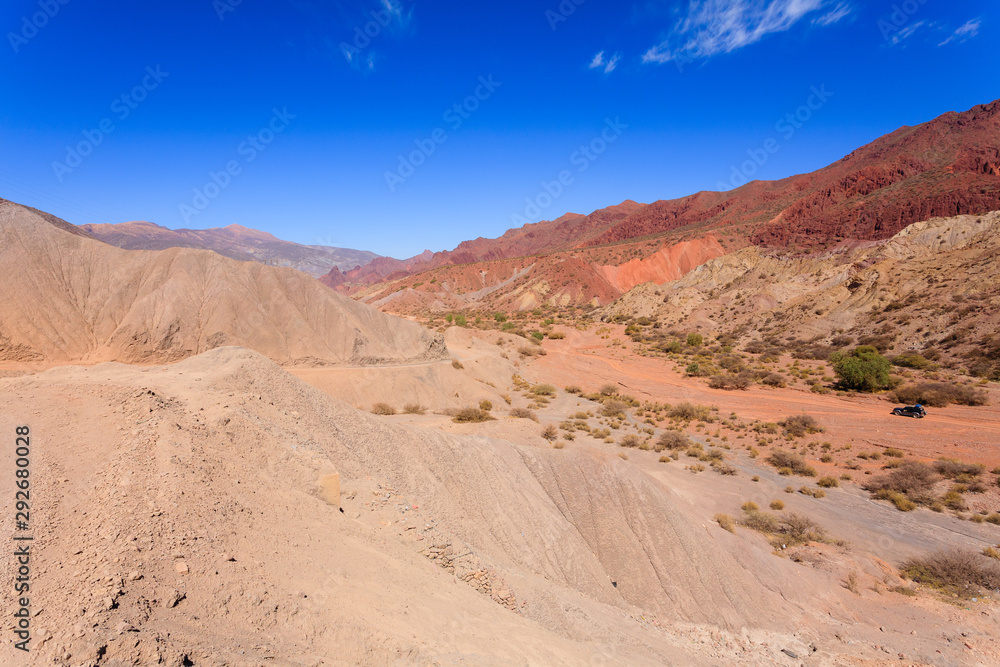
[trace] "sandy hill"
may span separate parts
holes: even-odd
[[[137,221],[117,224],[99,224],[83,225],[80,229],[95,238],[124,249],[161,250],[172,248],[192,248],[212,250],[224,256],[243,261],[255,261],[274,266],[289,266],[319,278],[334,269],[349,270],[364,266],[379,256],[370,252],[317,245],[307,246],[282,240],[268,233],[236,225],[220,228],[201,230],[182,229],[174,230],[149,222]]]
[[[905,625],[881,620],[894,599],[862,599],[840,586],[836,573],[775,557],[765,540],[706,526],[697,502],[614,455],[588,446],[557,451],[480,436],[460,436],[387,422],[334,401],[248,349],[221,348],[167,367],[138,368],[116,364],[62,368],[31,376],[0,379],[0,429],[12,433],[15,424],[31,423],[35,532],[34,657],[49,664],[285,665],[424,664],[652,665],[657,664],[791,664],[781,649],[827,664],[863,664],[884,655],[875,645],[887,644],[926,653],[927,643],[908,634],[913,624],[939,622],[933,611],[911,606]],[[996,622],[976,615],[960,622],[967,639],[981,646]],[[941,619],[937,630],[956,634],[955,621]],[[13,561],[5,559],[0,567],[9,578]],[[329,480],[339,474],[340,500]],[[1,502],[12,513],[12,494]],[[0,472],[11,474],[9,456]]]
[[[533,308],[540,303],[555,305],[604,305],[632,287],[647,281],[662,282],[667,274],[684,275],[691,260],[676,261],[679,243],[693,243],[703,248],[689,257],[703,261],[748,246],[790,248],[796,251],[832,247],[845,240],[885,240],[912,223],[936,217],[987,213],[1000,207],[1000,100],[959,113],[951,112],[916,127],[904,127],[861,148],[833,164],[815,172],[775,181],[755,181],[726,192],[701,192],[681,199],[642,204],[629,201],[585,216],[573,214],[511,230],[499,238],[469,240],[452,251],[423,256],[392,265],[393,271],[367,269],[327,275],[323,280],[338,290],[378,302],[402,289],[450,280],[451,289],[424,287],[433,296],[413,295],[390,307],[395,313],[462,307],[464,294],[486,289],[499,293],[482,306]],[[530,299],[509,290],[514,268],[524,271],[530,264]],[[583,267],[569,275],[560,266],[572,261]],[[711,254],[701,250],[713,245]]]
[[[7,268],[0,281],[0,360],[53,362],[117,360],[144,363],[179,359],[217,347],[234,344],[250,347],[279,362],[299,364],[353,364],[375,362],[402,362],[442,357],[444,344],[418,325],[391,317],[337,294],[298,271],[229,259],[210,251],[173,248],[165,251],[126,251],[75,233],[37,213],[7,201],[0,203],[0,257]]]

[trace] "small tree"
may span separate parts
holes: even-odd
[[[874,392],[883,390],[891,386],[890,372],[892,368],[891,362],[880,354],[877,349],[871,346],[860,346],[848,355],[834,358],[834,369],[843,387],[859,391]]]
[[[507,316],[501,313],[496,313],[498,314],[495,314],[494,318],[497,323],[502,324],[508,320]]]
[[[697,333],[690,333],[687,337],[687,345],[690,347],[700,347],[704,344],[704,339],[702,335]]]
[[[465,316],[461,314],[457,314],[454,319],[455,324],[460,327],[466,327],[467,324],[467,320]]]

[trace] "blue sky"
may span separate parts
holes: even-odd
[[[464,239],[498,235],[513,226],[633,200],[647,202],[737,185],[747,178],[780,178],[824,166],[888,131],[1000,98],[999,10],[992,1],[729,0],[620,2],[590,0],[433,3],[417,0],[361,0],[340,2],[228,0],[122,3],[105,0],[8,0],[0,10],[4,38],[0,51],[0,196],[44,209],[77,224],[145,219],[170,227],[208,228],[236,223],[265,230],[292,241],[360,248],[399,257],[451,248]],[[746,162],[770,140],[780,147],[755,164]]]

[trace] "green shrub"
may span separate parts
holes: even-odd
[[[891,363],[872,346],[862,346],[857,348],[847,356],[836,354],[830,357],[834,360],[834,370],[840,380],[840,385],[846,389],[869,392],[883,391],[891,386],[890,372],[892,367]]]
[[[687,345],[690,347],[701,347],[704,342],[703,336],[697,333],[690,333],[687,337]]]

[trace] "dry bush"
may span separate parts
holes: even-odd
[[[783,427],[785,435],[796,438],[800,438],[810,434],[821,433],[825,431],[825,428],[819,425],[817,421],[810,415],[797,415],[788,418],[779,424]]]
[[[941,479],[931,466],[917,461],[905,461],[897,468],[868,482],[863,488],[874,494],[885,491],[900,493],[906,495],[911,501],[920,502],[925,502],[929,501],[932,488]]]
[[[736,374],[730,373],[715,375],[710,379],[709,384],[710,388],[729,390],[744,390],[753,384],[753,374],[746,371],[742,371]]]
[[[669,451],[683,450],[688,448],[692,445],[692,441],[688,437],[681,433],[674,431],[665,431],[656,442],[656,451],[671,450]]]
[[[984,556],[998,560],[1000,560],[1000,551],[993,547],[986,547],[982,552]],[[1000,547],[1000,545],[997,546]]]
[[[963,597],[970,597],[978,593],[980,589],[1000,589],[1000,565],[971,551],[951,550],[939,552],[905,562],[901,568],[901,574],[911,580]]]
[[[873,493],[873,498],[881,500],[887,500],[893,503],[899,511],[907,512],[915,510],[917,505],[904,494],[900,492],[887,489],[881,489]]]
[[[844,587],[850,591],[856,594],[860,595],[858,576],[856,572],[853,571],[849,573],[844,582]]]
[[[745,512],[753,512],[759,510],[759,506],[752,501],[746,501],[740,508]]]
[[[492,402],[486,399],[480,400],[479,407],[480,409],[486,412],[492,411],[493,407]]]
[[[697,406],[687,402],[673,406],[667,413],[670,418],[686,421],[710,421],[711,417],[711,411],[708,407],[702,406]]]
[[[787,474],[793,474],[810,477],[815,477],[817,473],[815,469],[807,465],[804,459],[799,456],[783,450],[776,450],[770,454],[766,460],[770,464],[779,469],[779,473],[786,470],[791,472]]]
[[[825,531],[809,518],[792,513],[782,516],[779,520],[778,534],[784,538],[784,545],[789,546],[811,542],[820,542],[826,539]]]
[[[545,439],[549,441],[553,441],[557,439],[558,435],[558,431],[554,425],[550,424],[542,430],[541,436]]]
[[[561,441],[558,441],[553,444],[553,448],[559,450],[564,449],[565,447],[565,443]]]
[[[547,335],[548,339],[557,340],[565,339],[566,337],[565,333],[559,332],[552,332]]]
[[[714,519],[723,529],[735,534],[736,521],[731,516],[724,514],[716,514]]]
[[[464,365],[459,361],[457,360],[453,360],[452,363],[453,368],[457,369],[458,370],[464,369]]]
[[[608,397],[616,395],[618,392],[618,386],[609,383],[602,386],[599,390],[600,395],[603,396]]]
[[[380,402],[375,404],[372,409],[372,413],[376,415],[389,416],[397,414],[397,412],[395,408],[389,404]]]
[[[624,417],[628,405],[620,400],[608,399],[604,403],[601,414],[606,417]]]
[[[761,379],[762,384],[772,387],[779,388],[783,388],[787,386],[787,380],[784,375],[777,373],[769,373]]]
[[[817,481],[817,485],[823,488],[830,488],[839,487],[839,481],[834,477],[827,476],[821,478]]]
[[[538,419],[535,413],[525,408],[514,408],[510,410],[509,415],[514,418],[524,419],[528,419],[537,422]]]
[[[718,473],[727,476],[734,476],[738,474],[738,469],[731,465],[720,461],[716,461],[711,464],[711,467]]]
[[[777,531],[778,527],[778,519],[772,515],[758,511],[750,511],[745,513],[740,521],[740,524],[755,531],[767,534],[771,534]]]
[[[457,423],[480,423],[490,421],[495,419],[487,412],[476,407],[470,407],[459,410],[453,418],[453,421]]]
[[[780,500],[775,500],[770,503],[770,509],[777,511],[782,511],[785,507],[785,503]]]
[[[565,387],[564,391],[570,394],[579,395],[583,393],[583,389],[576,385],[570,385]]]
[[[956,459],[942,458],[934,463],[934,468],[939,474],[948,479],[960,479],[958,478],[971,479],[977,477],[985,473],[986,467],[980,464],[966,464]]]
[[[631,448],[635,448],[639,447],[642,443],[641,439],[637,435],[633,434],[628,434],[623,436],[619,443],[620,447]]]
[[[423,406],[415,403],[409,403],[404,406],[403,411],[406,414],[410,414],[421,415],[425,414],[426,410]]]
[[[927,382],[914,385],[908,385],[895,390],[895,397],[898,402],[906,404],[913,404],[920,403],[927,406],[936,407],[944,407],[952,403],[970,406],[983,406],[988,404],[988,395],[984,391],[975,388],[938,382]]]
[[[518,353],[525,357],[546,356],[547,352],[540,346],[525,345],[518,348]]]
[[[555,396],[557,391],[556,387],[550,384],[539,384],[531,387],[530,392],[532,395],[539,396]]]

